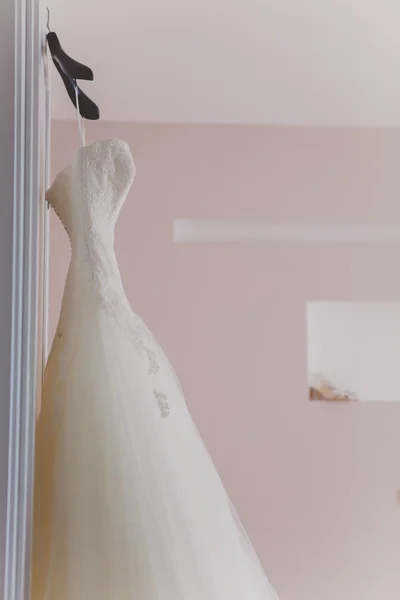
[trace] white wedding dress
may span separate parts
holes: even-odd
[[[180,386],[164,354],[142,320],[132,311],[123,289],[113,248],[114,228],[118,213],[134,179],[134,163],[127,144],[118,140],[107,140],[79,149],[70,167],[60,172],[47,194],[47,199],[62,221],[71,241],[72,254],[58,327],[46,368],[41,411],[37,424],[32,574],[32,600],[275,600],[277,596],[271,587],[232,507],[217,473],[188,412]]]

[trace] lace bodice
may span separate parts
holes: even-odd
[[[59,217],[70,239],[72,252],[71,266],[69,276],[73,273],[75,284],[80,282],[93,285],[104,297],[110,289],[119,290],[122,286],[113,246],[115,224],[120,210],[132,184],[135,174],[135,167],[129,147],[125,142],[117,139],[109,139],[82,148],[76,153],[72,164],[59,173],[46,195],[47,200]]]
[[[46,199],[58,215],[68,234],[71,245],[71,260],[65,287],[61,312],[57,334],[60,338],[67,327],[69,331],[79,330],[79,320],[85,317],[85,312],[93,310],[100,305],[116,315],[120,324],[132,323],[132,311],[124,292],[114,249],[114,228],[120,210],[132,184],[135,174],[135,167],[129,147],[125,142],[117,139],[108,139],[79,149],[74,158],[72,164],[59,173],[46,194]]]
[[[46,199],[56,212],[64,226],[70,238],[73,247],[83,239],[86,231],[91,238],[103,238],[112,233],[120,210],[132,184],[135,174],[135,167],[128,144],[122,140],[114,139],[104,140],[79,149],[74,158],[72,164],[60,172],[47,192]]]

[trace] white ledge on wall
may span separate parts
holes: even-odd
[[[218,221],[189,219],[173,219],[173,239],[174,243],[257,242],[320,243],[357,243],[396,244],[400,243],[400,226],[380,225],[364,225],[296,224],[274,224],[251,222]]]

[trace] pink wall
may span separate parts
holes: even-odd
[[[130,143],[137,165],[137,179],[118,222],[116,247],[126,288],[134,310],[143,316],[168,353],[180,377],[194,417],[269,576],[283,600],[392,600],[400,598],[400,508],[396,502],[396,491],[400,484],[400,404],[325,405],[307,402],[305,304],[309,300],[400,300],[399,247],[365,245],[243,244],[175,245],[172,240],[172,218],[190,218],[263,220],[273,223],[400,223],[400,131],[152,125],[88,123],[87,142],[106,137],[122,137]],[[50,332],[54,332],[70,250],[63,229],[52,215]],[[52,144],[54,173],[68,163],[79,142],[75,123],[54,122]]]

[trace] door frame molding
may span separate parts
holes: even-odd
[[[41,126],[39,117],[41,92],[40,66],[42,62],[43,44],[43,8],[40,0],[14,0],[14,49],[14,141],[12,251],[12,287],[9,410],[7,507],[5,546],[4,587],[4,600],[28,600],[30,593],[30,562],[32,531],[35,411],[40,357],[37,343],[39,302],[41,284],[39,280],[40,240],[40,204],[42,200],[41,177]]]

